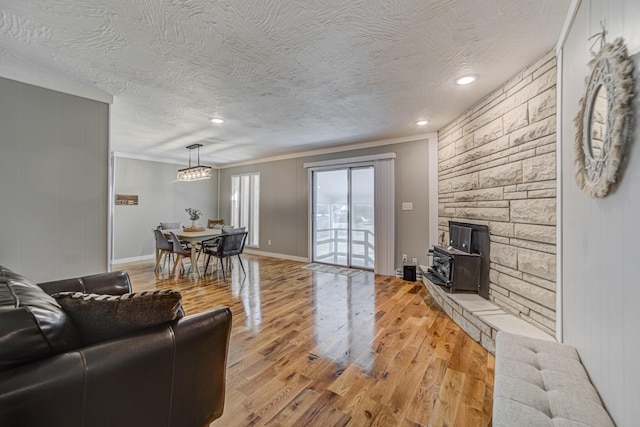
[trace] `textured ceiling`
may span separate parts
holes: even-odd
[[[3,68],[102,91],[113,95],[111,140],[114,152],[185,161],[188,157],[187,145],[202,142],[201,163],[219,165],[343,144],[409,136],[437,130],[554,46],[570,2],[564,0],[139,0],[1,0],[0,5],[0,62]],[[455,86],[454,78],[471,72],[480,78],[474,85]],[[217,126],[207,120],[212,117],[222,117],[226,123]],[[415,121],[424,118],[430,123],[418,128]]]

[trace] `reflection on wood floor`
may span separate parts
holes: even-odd
[[[483,426],[490,425],[493,393],[494,357],[464,333],[433,301],[420,282],[407,282],[395,277],[379,276],[366,272],[351,277],[302,269],[305,263],[243,254],[247,274],[246,279],[238,265],[233,268],[231,278],[224,282],[221,272],[198,279],[172,278],[166,273],[153,273],[154,262],[147,261],[117,266],[129,272],[135,291],[159,289],[179,289],[182,293],[185,312],[191,314],[222,305],[230,305],[234,317],[228,360],[225,414],[211,426],[343,426]]]

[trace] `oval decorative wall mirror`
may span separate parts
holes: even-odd
[[[599,51],[589,63],[591,71],[587,78],[585,95],[580,101],[580,109],[575,119],[576,133],[574,147],[577,170],[575,176],[577,184],[589,197],[603,197],[607,195],[611,186],[618,179],[619,167],[623,157],[630,104],[633,96],[633,63],[629,58],[622,38],[618,38],[612,43],[604,43]]]

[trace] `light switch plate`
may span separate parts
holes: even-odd
[[[411,202],[403,202],[402,205],[402,210],[413,210],[413,203]]]

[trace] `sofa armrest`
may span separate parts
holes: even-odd
[[[202,427],[220,416],[224,406],[226,362],[231,325],[231,310],[223,307],[144,330],[134,334],[93,345],[80,350],[66,353],[0,373],[0,425],[23,426],[39,425],[96,426],[135,425],[141,427],[153,427],[161,425],[172,427]]]
[[[228,349],[232,323],[232,314],[230,308],[224,307],[211,311],[186,317],[177,322],[174,327],[176,347],[174,385],[170,426],[198,426],[207,425],[222,415],[225,401],[226,372]],[[178,399],[184,395],[189,395],[189,399]]]
[[[100,294],[119,295],[127,293],[131,293],[131,285],[129,277],[127,273],[122,270],[117,272],[110,272],[75,278],[57,280],[38,284],[38,286],[50,295],[57,292],[76,292]]]

